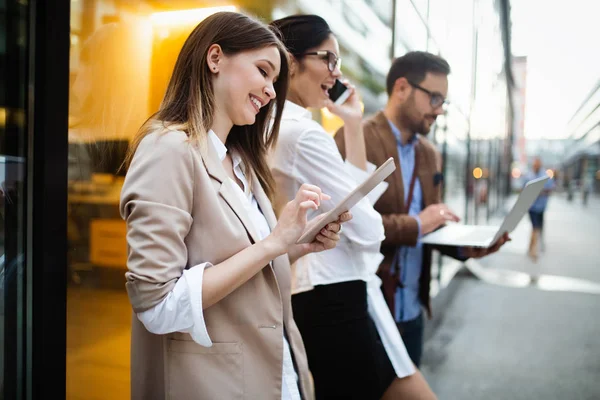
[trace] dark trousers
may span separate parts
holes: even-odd
[[[535,211],[529,211],[529,214],[532,225],[534,229],[538,229],[541,230],[543,229],[544,219],[544,213],[543,211],[539,212]]]
[[[419,367],[423,350],[424,326],[423,314],[422,313],[415,319],[397,323],[397,326],[409,355],[415,366]]]

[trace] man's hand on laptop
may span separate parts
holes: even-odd
[[[493,253],[497,252],[506,242],[511,241],[508,233],[505,233],[494,245],[488,248],[464,247],[461,250],[461,255],[468,258],[481,258]]]
[[[419,213],[419,218],[421,222],[421,234],[424,235],[429,233],[435,230],[449,221],[459,222],[459,217],[454,214],[444,203],[430,205]]]

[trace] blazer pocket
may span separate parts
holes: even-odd
[[[206,354],[242,354],[242,345],[238,342],[227,342],[213,343],[212,347],[206,347],[199,345],[194,341],[169,339],[168,344],[168,352],[183,353]]]
[[[168,398],[172,400],[203,399],[209,400],[234,399],[242,399],[244,391],[243,378],[243,348],[242,343],[235,342],[229,343],[213,343],[213,347],[203,347],[192,341],[167,339]]]

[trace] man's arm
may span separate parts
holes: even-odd
[[[386,237],[382,245],[401,245],[414,246],[417,242],[418,238],[435,230],[449,221],[458,222],[459,218],[443,203],[429,205],[416,216],[410,216],[406,214],[382,214]],[[447,250],[448,255],[454,254],[451,250]]]
[[[546,183],[542,191],[542,194],[547,196],[551,194],[554,190],[556,186],[554,181],[553,178],[550,178]]]
[[[397,246],[415,246],[420,235],[420,227],[419,223],[415,217],[404,214],[382,214],[382,218],[384,226],[385,236],[382,246],[390,245]]]

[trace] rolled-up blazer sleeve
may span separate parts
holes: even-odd
[[[193,221],[191,214],[193,202],[195,167],[193,149],[185,133],[172,131],[163,134],[151,133],[142,140],[137,149],[129,168],[121,193],[120,212],[127,225],[127,236],[128,254],[126,278],[126,288],[134,311],[138,313],[154,307],[171,291],[182,274],[188,262],[188,253],[185,240]]]

